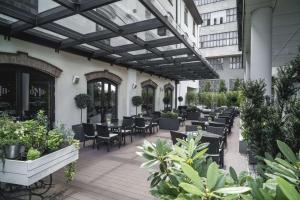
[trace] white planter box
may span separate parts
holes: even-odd
[[[69,146],[54,152],[41,157],[37,159],[32,161],[28,161],[10,160],[6,159],[4,169],[3,171],[3,165],[0,159],[0,182],[15,184],[26,186],[28,186],[34,183],[55,172],[64,167],[70,163],[77,160],[79,157],[79,150],[73,145]]]

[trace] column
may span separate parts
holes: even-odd
[[[250,57],[249,53],[245,53],[245,58],[244,56],[245,62],[245,75],[244,79],[245,81],[250,80],[250,69],[251,71],[250,66]]]
[[[266,85],[266,95],[271,95],[272,73],[272,11],[271,7],[260,8],[253,11],[251,18],[251,49],[250,64],[251,62],[250,79],[253,80],[264,79]]]

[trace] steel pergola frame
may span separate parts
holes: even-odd
[[[39,44],[53,48],[58,52],[61,50],[87,57],[89,59],[96,59],[119,65],[166,78],[177,81],[184,80],[194,80],[206,78],[217,78],[218,74],[214,71],[208,63],[185,39],[173,26],[158,10],[149,0],[138,0],[142,5],[156,17],[124,25],[119,25],[106,17],[102,11],[97,9],[110,4],[120,1],[121,0],[87,0],[83,1],[57,0],[52,0],[60,5],[59,6],[36,14],[25,12],[19,7],[15,6],[16,0],[0,0],[0,13],[18,20],[8,25],[0,20],[0,33],[7,38],[13,37]],[[54,22],[78,14],[86,18],[98,25],[105,28],[103,30],[83,34]],[[171,32],[173,36],[146,41],[138,37],[138,33],[160,28],[165,28]],[[130,44],[125,44],[115,47],[105,43],[104,40],[115,38],[116,37],[123,37],[132,43]],[[184,48],[168,50],[162,50],[158,47],[183,44]],[[54,35],[46,33],[34,28],[38,27],[65,37],[66,38],[60,38]],[[146,52],[135,55],[129,52],[143,50]],[[88,48],[88,45],[95,47],[94,49]]]

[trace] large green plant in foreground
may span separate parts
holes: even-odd
[[[168,142],[164,140],[158,140],[154,143],[145,141],[143,146],[139,147],[140,151],[137,154],[145,158],[146,162],[142,164],[142,167],[148,168],[151,174],[148,180],[151,181],[151,193],[156,197],[163,200],[168,200],[172,199],[181,200],[202,200],[225,199],[241,199],[250,200],[254,199],[261,200],[265,199],[272,200],[296,200],[300,199],[299,187],[300,173],[300,159],[299,154],[295,155],[293,152],[285,143],[278,141],[278,146],[284,158],[278,157],[274,159],[269,156],[264,160],[267,166],[262,177],[253,178],[246,172],[241,172],[238,176],[233,168],[229,167],[229,174],[220,168],[217,164],[208,159],[206,153],[208,145],[207,143],[200,144],[200,137],[196,138],[188,137],[186,141],[178,139],[177,145],[172,145]]]

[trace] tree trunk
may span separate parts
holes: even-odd
[[[82,123],[82,108],[81,110],[81,125]]]

